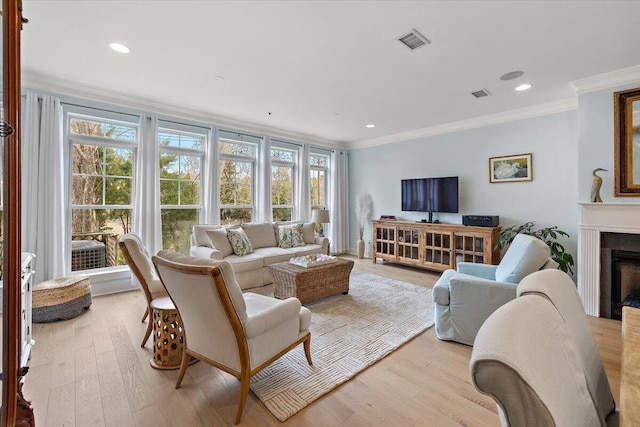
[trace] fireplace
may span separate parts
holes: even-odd
[[[580,203],[580,222],[578,238],[578,290],[582,298],[586,314],[592,316],[612,317],[613,291],[612,282],[617,283],[618,278],[626,283],[625,289],[620,288],[620,297],[615,299],[625,300],[623,294],[638,293],[638,289],[633,289],[638,281],[637,268],[639,262],[634,253],[640,253],[640,203]]]
[[[640,297],[640,234],[615,233],[603,232],[600,236],[600,246],[601,250],[600,263],[600,316],[621,320],[623,303],[627,298]]]

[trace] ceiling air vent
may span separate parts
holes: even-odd
[[[408,33],[397,39],[401,42],[411,50],[414,50],[420,47],[432,43],[422,35],[416,30],[412,28],[411,32]]]
[[[486,96],[490,96],[490,92],[487,91],[489,90],[483,89],[470,93],[477,98],[486,97]]]

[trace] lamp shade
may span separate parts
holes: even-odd
[[[330,222],[329,211],[325,209],[314,209],[312,212],[312,221],[316,223],[323,224],[328,223]]]

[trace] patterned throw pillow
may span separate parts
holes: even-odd
[[[227,236],[235,254],[239,256],[243,256],[249,254],[253,252],[253,248],[251,243],[248,237],[243,229],[240,228],[236,229],[227,229]]]
[[[290,225],[282,225],[278,227],[278,238],[279,244],[277,245],[281,248],[286,248],[297,247],[306,245],[304,240],[303,229],[302,224],[292,224]]]

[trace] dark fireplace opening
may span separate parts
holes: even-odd
[[[619,250],[612,250],[612,287],[611,318],[621,320],[622,316],[622,307],[625,302],[628,304],[640,297],[640,252],[635,252]]]
[[[600,313],[601,317],[621,320],[623,305],[633,305],[633,300],[640,301],[640,234],[601,232],[600,237]]]

